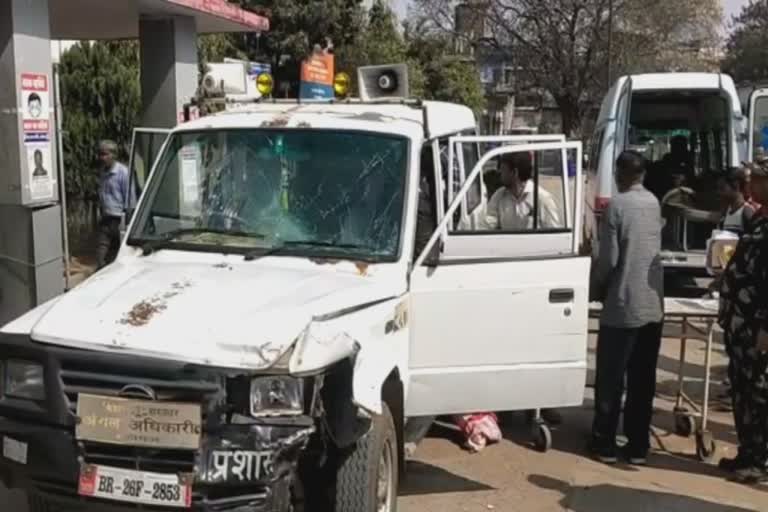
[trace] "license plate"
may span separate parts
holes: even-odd
[[[191,484],[181,482],[178,475],[165,474],[128,470],[103,466],[86,464],[82,467],[79,480],[78,493],[83,496],[137,504],[185,508],[191,507],[192,495]]]
[[[76,428],[76,439],[105,443],[155,448],[185,449],[196,450],[200,447],[201,427],[201,408],[200,404],[178,403],[129,399],[83,394],[79,394],[77,405],[78,422]]]

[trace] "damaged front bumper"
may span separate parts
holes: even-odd
[[[192,486],[188,507],[194,511],[246,511],[250,512],[290,510],[296,466],[305,442],[312,430],[295,427],[234,427],[218,435],[204,437],[205,447],[195,453],[189,453],[121,447],[93,446],[77,442],[70,431],[28,424],[0,417],[0,433],[5,447],[14,446],[24,457],[13,456],[7,448],[0,460],[0,476],[7,487],[24,489],[62,507],[86,501],[111,503],[115,510],[136,508],[141,502],[123,498],[124,482],[113,481],[113,496],[98,495],[86,498],[78,493],[80,480],[87,478],[85,473],[106,468],[106,475],[113,475],[115,469],[131,470],[130,475],[149,474],[177,475],[181,483],[188,481]],[[272,443],[264,443],[264,429],[269,429],[270,435],[294,441],[277,449]]]
[[[19,340],[15,343],[3,338],[0,348],[0,359],[11,358],[35,361],[45,365],[45,400],[29,404],[0,394],[0,433],[3,449],[0,453],[0,478],[7,487],[22,489],[52,504],[54,510],[77,504],[96,503],[110,510],[131,510],[170,506],[197,511],[217,511],[279,512],[291,510],[298,464],[315,429],[315,419],[308,415],[256,419],[230,411],[226,400],[228,379],[216,370],[112,354],[101,354],[50,347]],[[197,449],[186,449],[99,442],[77,436],[77,398],[84,392],[92,396],[119,397],[123,389],[149,388],[156,394],[154,404],[181,402],[200,404],[203,414]],[[168,504],[151,500],[153,483],[156,497],[168,496]],[[171,500],[178,491],[188,492],[186,499]]]

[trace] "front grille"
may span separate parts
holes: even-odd
[[[100,444],[94,443],[83,443],[83,454],[87,462],[93,464],[119,468],[167,474],[184,473],[190,473],[194,471],[196,453],[192,451],[142,448],[129,446]]]
[[[151,387],[159,401],[187,402],[204,404],[209,397],[219,392],[222,387],[218,382],[214,382],[196,379],[156,378],[138,375],[139,372],[130,372],[110,373],[68,368],[63,365],[60,375],[63,392],[67,400],[70,411],[76,412],[78,394],[82,393],[106,396],[119,396],[122,390],[127,386],[140,384]]]
[[[79,394],[133,398],[129,393],[125,393],[126,387],[150,387],[158,401],[183,402],[201,404],[204,424],[211,408],[216,408],[216,401],[223,399],[224,379],[212,369],[189,367],[173,362],[116,357],[92,361],[63,357],[60,363],[60,381],[70,412],[76,414]],[[99,465],[143,471],[170,474],[193,472],[197,461],[195,451],[106,444],[87,441],[80,443],[81,454],[86,462]]]

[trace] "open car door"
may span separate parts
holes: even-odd
[[[129,197],[129,202],[125,205],[126,217],[120,231],[122,236],[140,197],[150,173],[171,130],[169,129],[140,127],[133,130],[129,161],[129,189],[132,193]]]
[[[582,195],[581,177],[582,143],[561,141],[520,143],[524,137],[509,137],[508,141],[487,137],[503,145],[485,153],[469,172],[413,266],[410,283],[411,335],[409,361],[410,376],[405,408],[408,417],[480,411],[517,410],[578,405],[582,404],[587,366],[589,258],[578,256]],[[555,152],[561,155],[563,166],[535,173],[532,190],[534,207],[529,228],[512,231],[487,226],[487,211],[476,214],[465,209],[467,194],[479,187],[487,196],[481,173],[488,164],[504,154]],[[484,142],[485,137],[455,138],[453,144]],[[474,218],[459,222],[455,214],[462,211]],[[573,196],[570,191],[570,182],[576,187]],[[487,208],[485,199],[478,207]]]
[[[750,96],[749,103],[749,122],[748,145],[748,160],[753,162],[758,149],[768,153],[768,89],[756,89]]]

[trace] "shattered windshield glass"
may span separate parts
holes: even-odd
[[[352,257],[393,258],[398,254],[409,143],[405,138],[373,133],[307,130],[232,129],[173,134],[158,165],[128,242],[219,246],[277,253],[284,248],[286,252],[312,255],[335,252]]]

